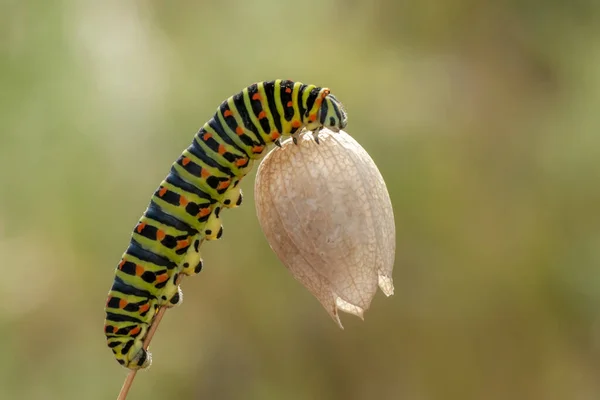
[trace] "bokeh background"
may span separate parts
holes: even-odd
[[[115,399],[126,373],[114,360],[103,337],[103,307],[115,267],[150,196],[175,159],[222,100],[251,83],[281,77],[330,87],[349,109],[349,131],[371,154],[387,182],[396,214],[397,252],[394,276],[397,294],[389,299],[378,293],[364,321],[343,315],[344,332],[335,325],[314,298],[292,278],[270,250],[255,218],[252,175],[244,181],[245,206],[224,213],[225,237],[203,246],[205,268],[201,275],[183,282],[184,305],[168,312],[152,344],[154,366],[137,376],[129,399],[373,399],[442,400],[499,399],[600,399],[600,3],[596,1],[343,0],[191,2],[135,1],[2,0],[0,8],[0,399]]]

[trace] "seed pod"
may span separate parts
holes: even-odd
[[[395,254],[395,227],[392,206],[384,180],[370,156],[353,138],[343,131],[336,133],[323,128],[317,145],[311,134],[302,135],[295,146],[290,139],[268,154],[258,168],[255,189],[256,208],[260,225],[272,249],[296,279],[304,285],[321,303],[342,329],[337,309],[362,317],[379,286],[387,297],[393,294],[392,272]]]

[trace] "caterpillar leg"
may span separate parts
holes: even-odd
[[[239,206],[242,204],[243,196],[242,189],[238,186],[234,186],[225,193],[222,201],[224,208],[234,208]]]
[[[181,267],[180,272],[185,275],[191,275],[198,274],[201,270],[203,266],[203,262],[201,256],[199,248],[201,243],[201,239],[198,235],[193,241],[193,245],[189,247]]]
[[[314,130],[313,129],[312,134],[313,138],[317,144],[320,144],[318,135],[319,135],[321,128],[318,128]]]
[[[181,289],[179,285],[176,286],[177,290],[168,300],[164,305],[168,308],[171,308],[177,306],[181,304],[183,300],[183,294]]]
[[[132,370],[144,369],[149,367],[152,362],[152,355],[147,350],[143,349],[143,340],[136,338],[129,338],[129,340],[124,341],[121,346],[111,348],[116,359],[120,365]],[[109,346],[111,346],[111,342],[109,342]]]
[[[175,272],[170,276],[168,281],[165,286],[160,286],[161,294],[159,295],[157,303],[159,307],[164,306],[170,308],[181,304],[183,296],[181,289],[176,283],[178,276],[178,272]]]
[[[206,240],[215,240],[220,239],[223,233],[223,229],[219,215],[220,215],[221,207],[220,205],[217,205],[209,217],[204,228],[204,234]]]
[[[143,348],[143,343],[141,340],[137,340],[137,342],[140,342],[142,347],[140,347],[138,351],[134,354],[129,363],[126,367],[130,369],[144,369],[150,367],[152,363],[152,355],[148,351]],[[136,342],[136,349],[138,344]]]

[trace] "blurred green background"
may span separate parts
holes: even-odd
[[[184,305],[168,312],[152,344],[154,364],[149,371],[138,374],[129,399],[408,399],[412,400],[497,399],[600,399],[600,23],[600,2],[588,0],[556,1],[389,0],[280,2],[275,0],[214,2],[2,0],[0,10],[0,399],[115,399],[126,373],[114,360],[103,335],[104,304],[115,267],[150,196],[170,166],[222,100],[255,81],[284,78],[330,87],[350,113],[348,130],[370,153],[386,179],[397,218],[396,296],[377,295],[364,321],[343,314],[344,332],[338,329],[317,301],[293,279],[270,250],[255,218],[252,174],[244,182],[245,206],[224,213],[225,237],[202,248],[206,267],[200,276],[183,281]]]

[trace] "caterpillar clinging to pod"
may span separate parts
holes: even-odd
[[[190,275],[199,273],[203,266],[199,247],[203,241],[219,239],[223,232],[219,216],[223,208],[238,207],[243,200],[239,182],[252,168],[253,161],[262,157],[270,144],[279,145],[280,138],[291,135],[295,142],[302,129],[312,131],[317,143],[319,130],[324,127],[337,131],[346,128],[347,116],[342,104],[327,89],[288,80],[277,80],[253,84],[223,102],[214,115],[195,135],[191,144],[173,164],[169,173],[154,193],[147,208],[132,232],[130,243],[117,266],[114,280],[106,302],[105,332],[108,345],[118,362],[125,367],[133,370],[149,367],[152,357],[143,347],[143,342],[160,306],[172,307],[182,302],[181,290],[176,282],[179,274]]]

